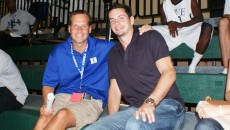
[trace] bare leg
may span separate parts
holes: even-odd
[[[224,68],[227,69],[228,67],[228,60],[230,56],[230,24],[229,19],[225,18],[221,18],[219,22],[219,38],[221,50],[222,56],[222,60]]]
[[[48,124],[52,118],[54,116],[44,116],[40,115],[40,117],[39,117],[37,122],[34,128],[34,130],[43,130]]]
[[[213,29],[211,25],[207,23],[203,23],[201,26],[201,31],[198,43],[197,42],[196,48],[193,59],[192,58],[192,62],[189,67],[189,71],[187,72],[191,73],[195,73],[195,68],[197,64],[198,64],[204,53],[208,47],[208,45],[209,45],[212,34],[212,31]]]
[[[204,54],[204,53],[208,47],[209,44],[211,39],[213,29],[211,24],[207,23],[204,22],[201,26],[201,31],[199,40],[196,46],[196,50],[195,51],[200,54]]]
[[[50,121],[48,125],[45,128],[45,130],[65,130],[67,128],[76,126],[76,121],[74,116],[72,112],[68,109],[64,108],[64,109],[59,110],[53,117]]]

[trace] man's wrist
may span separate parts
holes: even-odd
[[[155,100],[153,98],[149,97],[145,100],[145,103],[147,103],[151,105],[155,108],[156,106]]]

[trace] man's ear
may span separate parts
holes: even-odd
[[[133,16],[130,17],[131,25],[134,25],[134,22],[135,20]]]
[[[92,26],[90,25],[89,25],[89,32],[90,34],[92,30]]]
[[[70,26],[72,25],[68,25],[68,31],[70,34]]]

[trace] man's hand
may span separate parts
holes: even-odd
[[[152,30],[152,26],[151,26],[147,24],[144,25],[138,28],[139,30],[139,35],[141,35],[145,32],[150,31],[148,30]]]
[[[5,29],[4,32],[6,34],[10,34],[12,31],[13,30]]]
[[[146,120],[147,117],[150,124],[151,123],[155,122],[155,118],[154,114],[155,106],[154,108],[151,104],[147,103],[145,103],[140,107],[139,107],[137,111],[135,113],[135,117],[138,121],[139,117],[140,116],[141,116],[143,121],[146,122],[147,118]]]
[[[178,30],[176,29],[181,28],[180,23],[174,21],[170,21],[168,24],[168,26],[169,32],[172,37],[174,37],[178,36]]]
[[[52,107],[49,111],[46,109],[46,105],[43,105],[40,109],[40,115],[44,116],[48,116],[52,115],[53,111],[53,109]]]

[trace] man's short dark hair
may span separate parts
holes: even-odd
[[[79,14],[86,14],[87,15],[89,19],[88,24],[90,25],[92,21],[91,22],[91,17],[89,13],[87,11],[83,10],[76,10],[70,13],[70,18],[69,16],[70,19],[69,24],[71,24],[71,20],[72,16]]]
[[[125,10],[126,14],[130,17],[132,16],[132,12],[130,7],[124,4],[115,3],[111,5],[109,11],[109,12],[114,9],[121,8]]]

